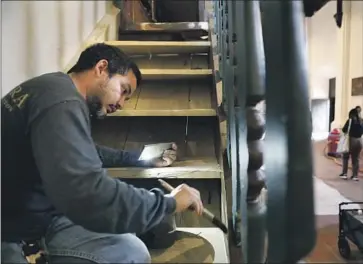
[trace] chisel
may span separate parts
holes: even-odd
[[[222,223],[220,219],[219,219],[211,212],[205,208],[203,210],[203,216],[210,221],[217,227],[221,229],[223,232],[227,234],[228,232],[228,230],[225,224]],[[158,179],[158,180],[160,183],[167,191],[171,192],[175,189],[171,185],[164,181],[165,180]],[[191,208],[189,209],[193,210],[193,208]]]

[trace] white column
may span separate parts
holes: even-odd
[[[335,113],[335,118],[332,124],[332,128],[339,128],[343,125],[347,118],[348,112],[349,111],[348,106],[350,94],[350,88],[349,90],[350,82],[350,44],[351,15],[351,1],[343,1],[343,21],[341,29],[337,28],[338,54],[337,58],[338,60],[338,66],[336,80]]]

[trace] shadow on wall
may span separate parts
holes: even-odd
[[[110,1],[2,1],[2,18],[2,97],[14,87],[25,80],[38,75],[49,72],[63,70],[66,65],[76,53],[84,41],[89,35],[95,27],[96,23],[105,15],[107,6]]]

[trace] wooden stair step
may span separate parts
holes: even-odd
[[[112,117],[121,116],[174,116],[216,116],[216,110],[214,109],[160,109],[152,109],[134,110],[127,109],[123,110],[119,110],[111,114],[108,115]]]
[[[144,80],[152,80],[165,79],[163,80],[172,79],[198,79],[208,77],[212,77],[213,72],[212,69],[140,69],[141,72]]]
[[[222,170],[216,156],[215,134],[214,127],[217,121],[216,117],[188,117],[188,137],[185,136],[187,117],[110,117],[103,120],[94,120],[92,123],[92,136],[97,144],[127,151],[135,151],[141,153],[145,145],[149,144],[167,142],[174,142],[178,145],[177,160],[171,167],[161,168],[132,168],[128,167],[108,169],[109,175],[118,178],[194,178],[213,179],[221,177]]]
[[[118,47],[124,52],[130,55],[141,54],[179,54],[186,53],[190,54],[199,53],[208,53],[210,49],[211,43],[210,41],[107,41],[106,44]]]
[[[108,115],[113,117],[118,116],[216,116],[216,110],[213,104],[213,98],[210,83],[206,80],[195,80],[191,81],[187,80],[181,80],[176,82],[172,80],[159,80],[157,81],[146,81],[141,84],[131,97],[125,104],[123,109]]]
[[[152,263],[230,263],[229,260],[225,235],[217,228],[177,228],[176,232],[180,233],[179,234],[178,238],[171,247],[163,250],[150,250],[152,261]]]
[[[208,22],[178,22],[160,23],[156,23],[144,22],[142,23],[136,23],[129,25],[128,26],[122,33],[136,32],[154,32],[152,33],[161,32],[167,32],[171,33],[178,32],[199,31],[203,31],[208,32],[209,28],[209,26]]]
[[[158,54],[156,55],[136,55],[130,56],[133,60],[138,66],[139,68],[144,70],[151,69],[167,69],[171,70],[171,69],[175,70],[180,69],[210,69],[210,57],[206,54]]]
[[[183,161],[176,161],[172,166],[163,168],[109,168],[107,173],[111,176],[115,178],[133,179],[140,178],[161,178],[184,179],[220,179],[221,177],[222,170],[216,159],[217,158],[205,157],[191,157],[188,159],[185,158]]]

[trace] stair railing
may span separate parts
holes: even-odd
[[[268,262],[283,262],[296,263],[310,252],[314,246],[316,237],[315,224],[313,184],[313,171],[310,115],[308,82],[307,57],[305,46],[305,33],[303,1],[262,1],[263,13],[263,31],[266,62],[266,143],[265,156],[268,196],[268,203],[267,226],[269,239]]]
[[[214,7],[217,29],[217,49],[221,55],[220,74],[223,84],[223,100],[227,105],[228,140],[227,149],[232,176],[232,222],[237,244],[241,244],[244,263],[261,263],[265,261],[273,263],[296,263],[307,255],[313,248],[316,234],[314,222],[311,131],[307,77],[306,56],[304,46],[304,16],[303,3],[299,1],[261,1],[263,19],[260,18],[260,1],[215,1]],[[256,106],[264,99],[266,100],[266,136],[264,142],[264,152],[261,148],[261,139],[264,132],[264,120]],[[265,201],[260,195],[263,184],[264,176],[260,166],[265,161],[266,184],[268,192],[267,203],[267,214]],[[265,256],[267,247],[267,261]]]

